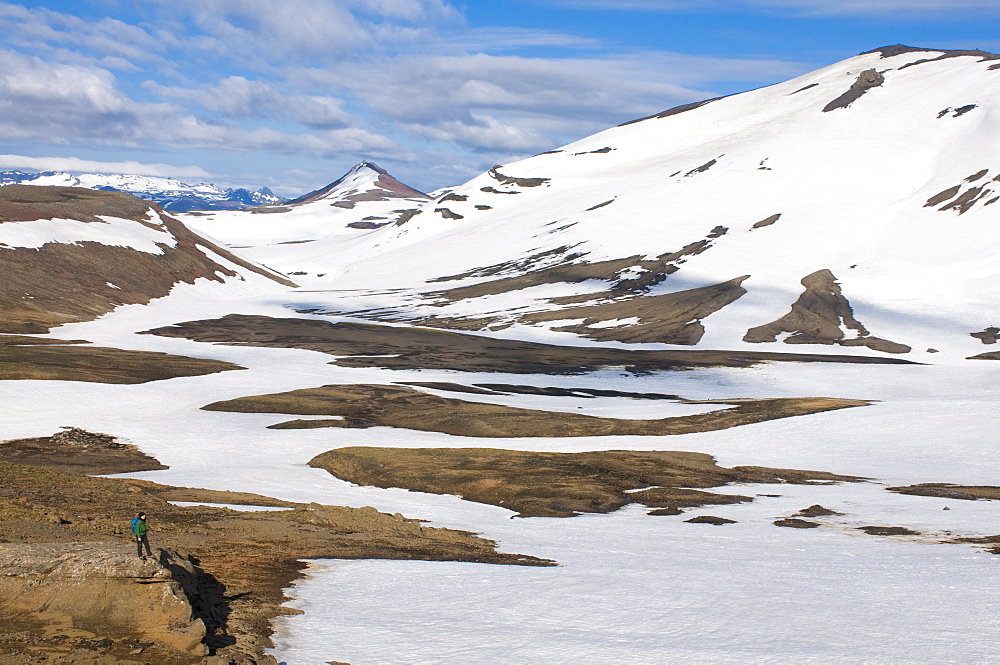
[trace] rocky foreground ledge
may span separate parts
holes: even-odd
[[[255,494],[172,487],[134,479],[99,478],[83,474],[124,472],[161,466],[133,446],[119,444],[113,437],[67,428],[68,434],[0,442],[0,665],[107,665],[114,663],[141,665],[276,665],[275,659],[267,655],[274,616],[298,612],[284,607],[284,590],[303,574],[303,558],[408,559],[523,565],[553,565],[552,561],[496,551],[496,543],[467,532],[424,526],[421,521],[366,508],[293,503]],[[154,556],[145,561],[137,558],[128,522],[140,509],[148,513]],[[211,505],[176,505],[180,503],[241,504],[252,509],[244,512]],[[265,506],[279,510],[253,510]]]
[[[140,559],[126,545],[103,543],[33,543],[29,544],[0,544],[0,612],[7,619],[19,618],[25,630],[41,626],[41,639],[34,640],[43,652],[75,638],[103,642],[106,657],[143,656],[144,662],[166,659],[170,662],[193,662],[208,654],[205,623],[194,612],[188,594],[201,595],[194,565],[184,556],[161,549],[152,557]],[[64,639],[55,638],[61,632]]]

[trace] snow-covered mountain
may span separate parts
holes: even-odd
[[[497,167],[433,201],[408,200],[415,211],[360,236],[324,243],[320,254],[309,244],[286,245],[280,256],[253,255],[283,271],[306,272],[313,288],[405,290],[390,302],[378,296],[328,302],[329,311],[364,311],[368,317],[455,328],[486,329],[526,326],[569,332],[596,340],[790,350],[783,344],[811,344],[925,358],[936,349],[965,357],[988,349],[981,345],[997,336],[974,337],[1000,322],[1000,205],[1000,119],[1000,57],[977,51],[930,51],[898,46],[875,50],[778,85],[673,109],[596,134],[560,149]],[[272,242],[307,240],[293,225],[297,210],[248,221],[237,233],[213,227],[214,236],[241,243],[257,232]],[[342,229],[346,211],[327,209],[315,226]]]
[[[0,185],[17,184],[49,186],[83,187],[92,189],[121,191],[158,204],[166,210],[174,212],[184,212],[206,210],[232,210],[261,205],[281,203],[285,200],[277,196],[267,187],[254,191],[244,188],[229,188],[222,190],[211,184],[188,184],[172,178],[134,175],[74,174],[49,171],[42,172],[0,171]]]
[[[245,255],[279,270],[283,266],[296,275],[322,275],[330,272],[332,255],[370,230],[393,225],[402,225],[422,211],[422,206],[431,200],[429,196],[400,182],[383,169],[370,162],[361,162],[340,178],[320,189],[304,195],[286,204],[263,206],[252,210],[210,213],[187,219],[190,224],[215,237],[221,238]]]

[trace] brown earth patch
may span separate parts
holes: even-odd
[[[528,314],[519,318],[522,322],[533,323],[583,318],[583,322],[557,327],[553,330],[573,332],[597,341],[617,341],[629,343],[649,342],[685,345],[696,345],[705,333],[703,319],[743,296],[747,291],[740,285],[750,276],[742,276],[719,284],[656,296],[644,296],[598,304]],[[626,326],[592,327],[603,322],[635,318],[639,320]]]
[[[538,252],[522,259],[517,259],[489,266],[477,268],[458,274],[429,279],[427,283],[433,283],[460,280],[472,277],[490,277],[505,273],[529,269],[540,263],[554,261],[561,264],[569,263],[583,257],[586,253],[571,253],[573,247],[567,246],[558,247]]]
[[[697,102],[680,105],[656,114],[633,120],[623,123],[619,126],[625,126],[648,120],[668,117],[697,109],[710,103],[725,97],[718,97]]]
[[[994,486],[972,486],[956,485],[945,483],[926,483],[914,485],[887,488],[888,491],[903,494],[963,500],[1000,500],[1000,487]]]
[[[992,194],[993,190],[983,186],[971,188],[963,193],[953,201],[940,208],[941,211],[956,210],[959,214],[963,214],[973,207],[976,203]]]
[[[971,356],[965,359],[993,360],[1000,360],[1000,351],[994,351],[990,352],[986,352]]]
[[[422,213],[423,211],[419,209],[412,209],[410,210],[398,210],[393,212],[398,214],[398,216],[394,222],[394,225],[401,226],[405,224],[417,215]]]
[[[498,190],[491,186],[484,187],[479,190],[486,193],[501,194],[518,194],[521,192],[515,191],[504,191]]]
[[[587,212],[592,211],[609,205],[615,201],[615,199],[610,199],[586,209]]]
[[[54,338],[30,336],[24,335],[10,335],[0,334],[0,346],[32,346],[55,345],[59,346],[66,345],[91,344],[86,340],[66,340]]]
[[[350,228],[354,228],[358,229],[369,230],[379,228],[386,225],[390,222],[385,222],[359,221],[356,222],[352,222],[346,225]]]
[[[447,219],[464,219],[464,216],[454,212],[447,208],[436,208],[434,212],[438,213],[443,217]]]
[[[576,261],[583,254],[567,254],[558,264],[478,284],[424,294],[429,298],[438,298],[453,302],[509,292],[546,284],[563,283],[579,283],[590,280],[599,280],[610,282],[610,290],[582,296],[591,300],[644,292],[678,270],[688,257],[700,254],[712,246],[711,240],[721,235],[716,227],[705,239],[691,243],[677,251],[664,253],[651,260],[638,255],[617,259],[594,262]],[[563,247],[537,254],[526,261],[510,263],[479,269],[461,275],[438,278],[430,281],[443,281],[473,276],[489,276],[508,271],[527,268],[546,256],[556,256],[567,253],[570,248]],[[636,269],[639,274],[633,277],[619,277],[622,272]],[[552,299],[552,303],[565,304],[563,299]]]
[[[538,187],[550,181],[550,178],[541,177],[533,178],[519,178],[507,176],[497,171],[502,165],[496,165],[487,172],[492,178],[504,185],[513,185],[521,187]]]
[[[974,333],[970,333],[971,336],[980,340],[983,344],[988,345],[995,344],[1000,338],[1000,328],[993,326],[985,328],[982,332]]]
[[[656,393],[640,393],[623,391],[583,388],[542,387],[535,386],[506,384],[475,384],[471,386],[445,382],[397,382],[401,385],[429,388],[448,391],[481,394],[524,394],[544,396],[574,397],[579,398],[613,397],[646,400],[666,400],[679,401],[684,399],[676,395]]]
[[[886,353],[908,353],[911,347],[871,336],[867,329],[855,318],[852,308],[831,270],[823,269],[806,276],[800,281],[805,290],[786,315],[771,323],[749,329],[742,340],[752,343],[775,342],[782,333],[792,333],[783,341],[787,344],[836,344],[844,346],[863,346]],[[859,336],[853,339],[846,339],[842,326],[855,331]]]
[[[869,535],[882,536],[904,536],[919,535],[921,533],[904,527],[892,526],[877,526],[871,525],[859,527],[856,529],[864,532]]]
[[[720,468],[709,454],[673,451],[633,451],[615,450],[579,453],[548,453],[495,449],[459,448],[410,449],[365,447],[335,449],[317,456],[308,463],[349,482],[385,488],[396,487],[438,494],[454,494],[471,501],[504,507],[524,516],[570,517],[581,513],[608,513],[634,502],[656,508],[681,507],[744,502],[751,498],[694,491],[690,488],[718,487],[732,483],[772,483],[776,477],[790,483],[809,484],[815,482],[856,482],[864,479],[821,472],[753,467]],[[629,491],[645,488],[641,493]]]
[[[795,516],[802,517],[812,518],[816,517],[840,515],[844,514],[826,508],[818,504],[816,504],[799,511]]]
[[[781,213],[776,213],[764,219],[753,224],[752,229],[762,228],[768,226],[772,225],[779,220],[782,215]]]
[[[155,298],[166,296],[178,282],[192,283],[199,278],[222,281],[225,276],[234,277],[237,273],[213,260],[206,252],[214,253],[243,268],[288,286],[295,286],[293,282],[245,261],[227,250],[196,234],[154,204],[123,193],[75,188],[8,185],[0,188],[0,223],[24,223],[55,217],[70,218],[85,222],[105,224],[96,215],[122,217],[157,229],[165,228],[164,238],[176,240],[176,247],[162,246],[162,254],[155,255],[125,247],[91,242],[46,244],[40,248],[0,248],[0,270],[5,276],[0,282],[0,333],[40,333],[62,323],[91,320],[124,304],[144,304]],[[163,223],[161,228],[149,220],[150,212]]]
[[[135,445],[118,442],[116,438],[107,434],[95,433],[72,427],[64,427],[62,431],[52,436],[11,440],[0,442],[0,462],[40,467],[66,473],[85,474],[111,474],[164,469],[168,468],[153,458],[141,452]]]
[[[1000,554],[1000,535],[993,535],[995,536],[977,537],[968,537],[958,538],[947,542],[965,544],[974,544],[985,545],[986,550],[993,554]]]
[[[865,94],[870,89],[881,86],[885,80],[883,75],[872,68],[861,72],[858,77],[848,90],[825,106],[822,112],[828,112],[838,109],[847,108],[855,101]]]
[[[233,314],[218,319],[186,322],[152,330],[148,334],[243,346],[308,349],[339,356],[332,364],[354,367],[380,367],[390,369],[446,369],[460,371],[557,374],[574,374],[612,368],[634,373],[691,369],[707,367],[747,367],[766,361],[865,363],[884,364],[913,364],[907,360],[856,356],[701,350],[631,350],[591,347],[572,347],[486,337],[432,329],[344,322],[332,323],[310,319],[286,318]]]
[[[909,67],[927,63],[958,57],[968,56],[980,58],[979,62],[984,62],[992,60],[1000,59],[1000,55],[976,49],[970,50],[957,50],[946,50],[940,55],[934,58],[926,58],[902,65],[898,70],[902,70]]]
[[[945,190],[929,198],[923,207],[929,207],[936,206],[952,199],[958,195],[961,190],[961,185],[956,185]]]
[[[109,216],[133,220],[156,228],[148,221],[148,214],[153,204],[123,192],[95,190],[86,188],[64,187],[44,187],[24,185],[9,185],[0,190],[0,223],[23,222],[57,218],[96,223],[106,223],[99,216]]]
[[[708,524],[717,526],[738,523],[734,520],[716,516],[704,515],[685,520],[686,523],[703,524]]]
[[[808,529],[820,527],[820,523],[792,517],[780,519],[773,522],[775,526],[800,529]]]
[[[373,508],[354,509],[314,504],[292,504],[254,495],[168,487],[140,480],[96,478],[57,472],[44,468],[0,462],[0,543],[99,543],[135,557],[128,521],[140,510],[147,512],[152,546],[177,552],[194,566],[189,582],[198,592],[188,594],[196,615],[207,627],[206,645],[217,654],[245,664],[276,662],[262,652],[270,645],[271,619],[294,611],[283,607],[283,589],[302,576],[303,558],[412,559],[526,565],[553,565],[547,560],[497,552],[494,543],[466,532],[420,526],[418,521],[381,513]],[[8,628],[15,624],[17,631],[0,631],[0,656],[15,650],[44,662],[112,663],[133,648],[146,646],[136,662],[157,665],[179,665],[190,661],[162,651],[140,635],[79,635],[91,624],[61,625],[45,615],[27,616],[0,608],[0,618]],[[241,512],[210,506],[179,507],[168,502],[185,500],[256,505],[287,505],[290,510],[269,512]],[[87,653],[93,648],[95,660],[54,660]]]
[[[720,430],[776,419],[869,405],[868,401],[826,398],[792,398],[719,401],[684,401],[691,404],[729,404],[729,408],[702,414],[647,420],[605,418],[580,414],[527,409],[441,397],[400,386],[342,384],[220,401],[201,407],[206,410],[245,413],[267,413],[320,416],[342,416],[345,420],[296,421],[270,427],[283,429],[352,426],[346,423],[359,422],[367,426],[385,426],[425,431],[433,431],[459,436],[511,438],[636,435],[656,436]]]
[[[694,175],[698,173],[702,173],[708,170],[717,163],[717,159],[713,159],[708,162],[689,171],[685,175],[685,177],[689,177]]]
[[[57,380],[123,384],[135,384],[180,377],[199,376],[225,371],[246,369],[238,365],[221,361],[174,355],[165,353],[85,346],[75,346],[80,340],[70,341],[67,346],[58,345],[62,341],[21,336],[16,338],[16,343],[11,343],[11,337],[6,337],[6,343],[0,342],[0,380]]]

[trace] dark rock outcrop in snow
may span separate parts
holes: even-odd
[[[869,332],[855,317],[849,302],[842,292],[831,270],[823,269],[806,276],[800,281],[805,290],[786,315],[771,323],[749,329],[742,340],[752,343],[775,342],[782,333],[792,333],[783,341],[788,344],[838,344],[844,346],[865,346],[874,350],[891,353],[905,353],[911,351],[910,347],[870,336]],[[854,331],[858,337],[846,339],[845,329]]]
[[[834,110],[848,107],[854,102],[866,93],[870,89],[881,86],[885,80],[883,75],[872,68],[861,72],[856,80],[848,90],[825,106],[822,112],[828,112]]]

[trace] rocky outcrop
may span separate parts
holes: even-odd
[[[829,112],[838,109],[847,108],[855,101],[865,94],[870,89],[881,86],[885,80],[884,76],[873,68],[861,72],[858,77],[848,90],[825,106],[822,112]]]
[[[207,630],[201,619],[195,617],[187,595],[178,578],[196,579],[194,568],[190,562],[176,553],[159,550],[155,557],[140,560],[127,546],[105,543],[0,544],[0,618],[33,616],[47,623],[50,632],[78,636],[82,634],[115,639],[137,638],[186,656],[204,656],[209,652],[203,642]]]
[[[864,346],[877,351],[889,353],[908,353],[912,348],[908,346],[871,336],[869,332],[855,317],[850,304],[830,270],[823,269],[806,276],[800,282],[806,288],[786,315],[768,324],[749,329],[742,340],[752,343],[775,342],[781,334],[790,333],[783,341],[788,344],[837,344],[843,346]],[[847,337],[849,330],[854,337]]]

